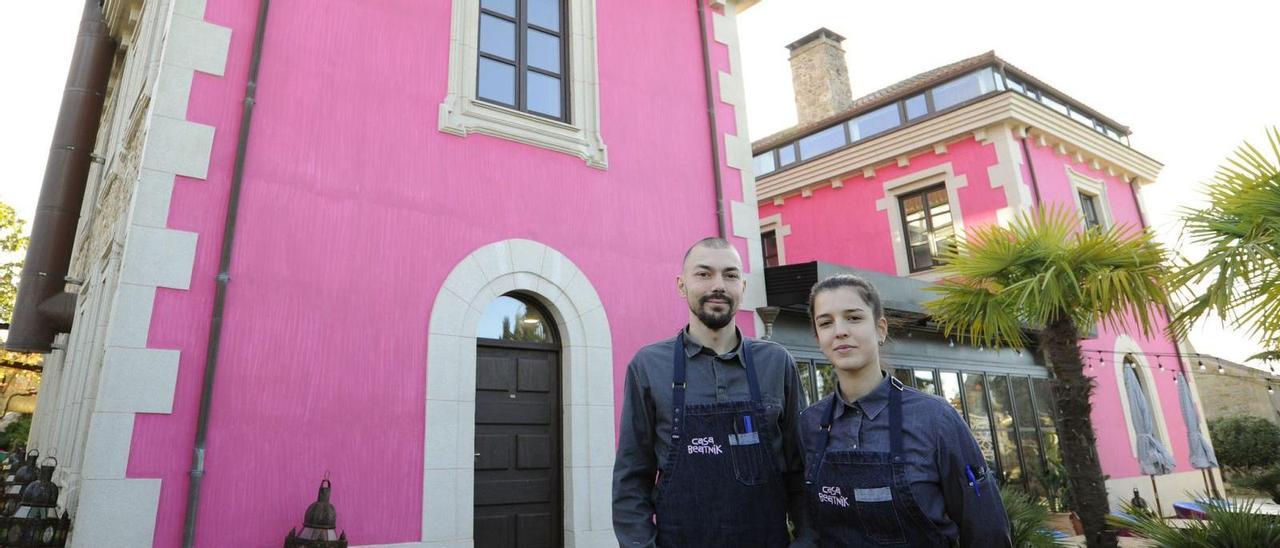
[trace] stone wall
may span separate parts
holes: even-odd
[[[1216,372],[1216,364],[1206,361],[1205,365],[1207,370],[1196,375],[1199,393],[1207,420],[1223,417],[1240,415],[1262,417],[1280,424],[1280,397],[1266,392],[1267,376],[1266,372],[1224,362],[1222,375]],[[1279,387],[1280,382],[1272,382]]]

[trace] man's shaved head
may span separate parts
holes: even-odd
[[[729,241],[723,238],[715,237],[707,237],[696,242],[687,249],[682,260],[682,266],[686,263],[694,250],[700,247],[712,249],[733,249],[736,254],[736,249],[733,248]]]

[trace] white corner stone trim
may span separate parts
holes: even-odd
[[[716,5],[723,7],[723,15],[710,11],[713,39],[727,48],[731,72],[718,71],[717,78],[720,101],[733,106],[736,135],[724,133],[725,164],[738,170],[736,179],[728,172],[724,178],[726,185],[737,182],[741,189],[741,201],[730,201],[729,206],[731,235],[747,240],[748,256],[745,260],[749,270],[746,275],[747,286],[741,309],[752,313],[757,333],[763,333],[763,325],[754,312],[755,308],[767,305],[764,278],[764,266],[761,243],[761,233],[758,209],[758,200],[750,138],[748,134],[738,31],[736,23],[737,12],[742,8],[738,2],[723,2]]]
[[[439,107],[438,130],[463,137],[471,133],[480,133],[578,156],[592,167],[602,169],[608,168],[607,149],[601,134],[601,124],[596,36],[595,0],[567,0],[570,94],[568,123],[559,122],[486,102],[477,100],[477,77],[480,0],[453,0],[447,93]]]
[[[999,226],[1008,226],[1011,220],[1024,210],[1029,210],[1034,204],[1031,188],[1023,178],[1024,155],[1020,143],[1008,125],[998,125],[983,129],[984,140],[979,140],[980,144],[993,144],[998,161],[987,168],[991,188],[1003,188],[1006,198],[1006,207],[996,211]]]
[[[147,120],[146,142],[142,147],[142,168],[128,215],[120,279],[111,304],[101,376],[84,452],[94,457],[84,461],[72,546],[150,546],[153,542],[162,480],[125,477],[136,413],[171,413],[180,351],[146,348],[156,289],[163,288],[187,290],[190,286],[198,234],[165,228],[175,176],[203,179],[207,176],[215,128],[185,120],[194,71],[222,77],[230,45],[231,29],[203,21],[204,0],[177,0],[170,8],[158,75],[151,93],[152,108]]]
[[[564,535],[566,547],[592,547],[616,544],[612,529],[612,470],[615,450],[613,357],[611,332],[603,304],[587,276],[565,255],[539,242],[516,239],[492,243],[474,251],[455,266],[436,296],[428,328],[426,415],[422,501],[422,539],[394,547],[456,547],[473,545],[474,457],[476,354],[476,330],[483,311],[495,298],[515,291],[540,301],[550,310],[562,337],[563,451]]]
[[[891,237],[895,265],[898,276],[911,276],[898,196],[944,182],[952,212],[953,225],[957,238],[963,239],[965,235],[961,205],[957,191],[967,185],[967,177],[963,175],[955,175],[950,161],[883,183],[884,196],[876,201],[876,211],[886,211]],[[913,276],[924,279],[930,279],[930,275],[937,275],[932,272],[924,272]]]

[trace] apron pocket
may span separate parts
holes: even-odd
[[[854,496],[858,517],[862,524],[865,534],[873,540],[881,544],[904,544],[906,540],[904,531],[893,501],[893,492],[890,486],[876,488],[854,489]]]
[[[729,438],[730,444],[729,450],[736,480],[745,485],[758,485],[766,483],[769,479],[770,465],[769,467],[767,450],[757,432],[752,432],[741,434],[730,434]]]

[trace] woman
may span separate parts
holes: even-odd
[[[800,420],[806,457],[806,486],[813,522],[822,546],[875,546],[880,545],[951,546],[1010,547],[1008,521],[994,481],[975,440],[960,416],[944,399],[905,387],[883,369],[879,355],[889,331],[877,290],[863,278],[839,274],[817,283],[810,293],[809,310],[820,348],[835,368],[838,385],[834,393],[805,410]]]

